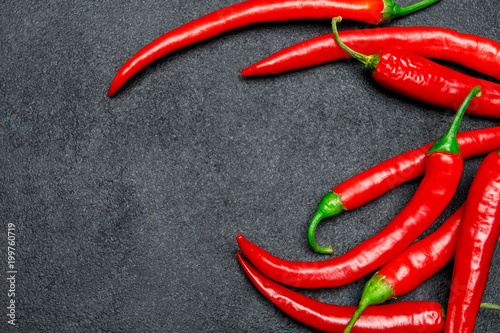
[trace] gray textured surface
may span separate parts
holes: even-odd
[[[174,53],[152,64],[131,80],[113,99],[105,94],[116,71],[134,52],[163,33],[214,10],[235,2],[230,0],[196,1],[4,1],[1,6],[1,86],[0,161],[1,261],[6,263],[7,223],[16,224],[16,327],[10,327],[2,314],[1,330],[29,332],[309,332],[313,330],[286,316],[256,291],[237,264],[235,236],[240,233],[275,255],[293,260],[321,260],[326,258],[309,250],[304,233],[321,197],[337,184],[376,163],[439,138],[454,112],[415,102],[383,90],[354,61],[343,61],[276,76],[248,79],[238,76],[239,70],[289,45],[330,31],[329,22],[309,20],[255,25],[233,31]],[[319,226],[318,243],[332,243],[338,255],[380,230],[408,202],[419,180],[407,183],[365,206]],[[426,10],[394,21],[391,26],[439,26],[500,40],[498,1],[444,0]],[[450,264],[416,290],[397,300],[434,300],[446,305],[452,268]],[[347,305],[355,305],[367,278],[344,287],[326,290],[298,290],[318,300]],[[462,202],[482,157],[468,159],[459,191],[442,218],[425,233],[432,231]],[[500,250],[498,244],[483,300],[499,304]],[[476,332],[500,332],[500,315],[491,310],[481,310]],[[498,120],[466,115],[462,131],[499,125]],[[1,313],[6,313],[8,285],[0,288]],[[362,28],[366,25],[345,21],[339,29]]]

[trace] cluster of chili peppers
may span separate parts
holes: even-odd
[[[355,208],[374,198],[373,193],[377,196],[409,179],[424,175],[413,197],[399,214],[378,234],[360,244],[341,256],[317,262],[289,261],[275,257],[249,241],[242,235],[236,236],[241,253],[237,255],[240,263],[254,285],[279,308],[297,320],[325,332],[375,332],[392,331],[403,332],[472,332],[478,310],[482,306],[500,310],[499,306],[480,302],[483,293],[494,248],[500,232],[500,127],[456,134],[460,121],[472,98],[480,98],[481,91],[479,86],[473,88],[464,100],[447,132],[436,142],[385,161],[346,181],[343,188],[348,198],[359,196]],[[425,309],[427,317],[422,317],[419,308],[405,302],[392,303],[402,312],[409,308],[414,309],[408,313],[397,313],[393,308],[389,313],[385,306],[370,307],[413,290],[452,260],[455,255],[456,259],[447,313],[428,313],[429,307],[434,307],[432,303],[421,304]],[[322,288],[343,286],[377,270],[365,286],[357,309],[316,302],[277,283],[302,288]],[[432,234],[410,245],[442,212],[454,194],[461,175],[463,158],[490,152],[478,169],[465,203]],[[322,201],[319,211],[326,211],[330,201],[333,212],[337,213],[347,209],[339,209],[341,195],[331,192]],[[365,313],[369,311],[380,311],[375,319],[373,312]],[[329,249],[317,246],[316,250]]]
[[[300,19],[328,19],[340,15],[345,18],[372,24],[377,24],[391,21],[394,18],[413,13],[440,0],[423,0],[407,7],[400,7],[392,0],[247,0],[215,11],[166,33],[141,49],[121,67],[112,82],[108,92],[109,97],[114,95],[129,79],[146,66],[171,52],[218,35],[224,32],[255,23],[275,21],[284,21]]]
[[[257,289],[283,311],[299,321],[325,332],[472,332],[479,307],[500,308],[496,305],[481,303],[495,244],[500,234],[500,127],[457,133],[465,112],[481,116],[500,117],[500,84],[466,75],[433,62],[429,58],[451,61],[500,80],[500,44],[492,40],[437,27],[388,27],[337,32],[337,25],[343,18],[374,24],[384,23],[424,8],[440,0],[423,0],[406,7],[400,7],[392,0],[247,0],[215,11],[164,34],[137,52],[119,70],[111,84],[107,95],[112,96],[141,69],[171,52],[230,30],[255,23],[301,19],[331,19],[333,34],[323,35],[287,48],[243,70],[242,76],[275,74],[345,58],[352,57],[363,63],[378,83],[389,90],[433,105],[457,110],[448,131],[437,141],[387,160],[341,183],[323,197],[308,229],[307,237],[312,250],[321,253],[333,253],[331,246],[318,246],[315,240],[316,227],[322,220],[356,208],[409,180],[423,176],[415,194],[399,214],[381,231],[341,256],[317,262],[289,261],[273,256],[238,234],[237,241],[241,252],[237,253],[241,267]],[[402,302],[385,305],[373,306],[409,292],[433,275],[455,257],[455,261],[446,316],[441,305],[431,302]],[[377,270],[365,286],[358,307],[327,304],[315,301],[280,284],[303,288],[321,288],[343,286]],[[444,210],[454,195],[462,174],[463,159],[488,153],[479,167],[463,205],[433,233],[419,241],[411,244]]]

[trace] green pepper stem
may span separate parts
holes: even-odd
[[[388,22],[395,18],[407,15],[420,10],[436,2],[441,0],[423,0],[419,2],[403,7],[398,6],[393,0],[384,0],[384,5],[385,5],[384,9],[382,13],[382,22]]]
[[[331,246],[327,246],[323,247],[318,245],[315,241],[315,232],[316,228],[320,221],[324,218],[335,216],[339,214],[343,211],[348,209],[343,205],[341,199],[341,195],[331,191],[322,198],[322,199],[313,218],[310,223],[308,229],[308,241],[313,250],[319,253],[326,254],[332,254],[333,250]]]
[[[343,333],[349,333],[353,327],[357,320],[368,305],[369,304],[359,304],[355,312],[351,318],[347,326],[344,330]]]
[[[476,86],[469,92],[462,104],[456,113],[452,122],[446,133],[438,140],[435,142],[427,152],[427,154],[434,152],[444,152],[451,153],[460,154],[460,148],[456,139],[456,135],[462,119],[465,112],[473,97],[479,97],[481,94],[481,90],[480,86]]]
[[[334,37],[337,43],[347,52],[354,58],[364,64],[368,70],[373,73],[376,67],[380,60],[380,55],[379,53],[371,55],[366,55],[353,50],[344,44],[340,38],[337,28],[337,24],[343,20],[341,16],[332,18],[332,29]]]
[[[389,299],[393,298],[395,295],[392,285],[388,282],[385,276],[380,274],[377,271],[372,277],[366,284],[362,292],[361,300],[360,301],[358,307],[351,318],[343,333],[349,333],[362,313],[368,306],[382,303]]]
[[[316,212],[311,221],[309,225],[308,232],[308,241],[313,250],[319,253],[326,254],[333,254],[333,248],[330,246],[318,246],[315,240],[315,230],[320,221],[324,218],[321,212]]]
[[[480,308],[487,308],[494,309],[500,311],[500,306],[495,304],[489,303],[481,303],[480,306]]]

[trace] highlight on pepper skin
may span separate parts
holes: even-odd
[[[457,332],[470,333],[474,331],[477,313],[481,305],[481,301],[487,280],[495,247],[500,235],[500,149],[487,155],[479,166],[468,193],[462,218],[462,225],[458,237],[448,305],[444,333],[450,333]]]

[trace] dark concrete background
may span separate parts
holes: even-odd
[[[236,1],[230,0],[172,1],[4,1],[1,6],[1,37],[0,210],[2,215],[1,260],[7,265],[7,223],[16,227],[16,327],[7,324],[8,284],[0,288],[3,328],[23,332],[309,332],[313,330],[288,317],[257,292],[241,270],[236,258],[238,232],[278,257],[296,260],[322,260],[327,258],[309,250],[305,231],[321,197],[340,182],[386,159],[437,139],[449,125],[454,111],[409,100],[378,87],[359,63],[347,60],[275,76],[247,79],[238,76],[241,69],[287,46],[330,31],[328,19],[259,24],[232,31],[171,54],[141,71],[112,99],[105,94],[117,70],[136,51],[165,32]],[[332,243],[337,256],[377,232],[403,208],[418,185],[418,179],[399,187],[367,205],[319,225],[318,243]],[[419,13],[393,21],[392,26],[438,26],[500,40],[500,18],[497,1],[444,0]],[[451,263],[417,289],[397,300],[433,300],[446,306],[452,268]],[[336,289],[297,290],[320,301],[355,306],[367,278]],[[431,232],[462,203],[482,156],[466,160],[463,179],[452,203],[425,235]],[[499,303],[500,249],[498,242],[483,301]],[[500,332],[500,315],[492,310],[480,310],[476,332]],[[498,120],[465,115],[460,131],[500,125]],[[365,24],[345,20],[338,29],[365,28]],[[446,65],[485,78],[453,64]],[[401,6],[413,1],[398,0]]]

